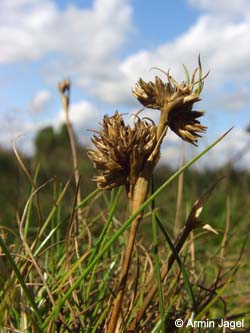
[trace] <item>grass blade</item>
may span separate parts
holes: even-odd
[[[158,245],[157,226],[157,219],[155,211],[153,211],[152,214],[152,227],[153,243],[154,255],[155,267],[155,271],[157,279],[158,288],[159,302],[160,313],[161,317],[161,321],[162,333],[166,333],[165,318],[164,303],[162,287],[161,274],[160,267],[160,263],[158,249]]]

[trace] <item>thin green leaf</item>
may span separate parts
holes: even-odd
[[[192,286],[189,280],[189,277],[184,265],[183,265],[182,261],[179,256],[178,252],[176,251],[175,247],[165,229],[158,216],[156,216],[157,222],[171,250],[175,257],[175,259],[178,264],[182,274],[184,282],[185,285],[191,301],[192,301],[193,306],[193,310],[196,315],[197,312],[197,306],[193,291]]]
[[[164,301],[162,287],[161,276],[160,263],[158,249],[158,245],[157,226],[157,219],[155,211],[153,211],[152,214],[152,228],[153,242],[155,269],[158,287],[159,301],[160,313],[161,317],[161,321],[162,333],[166,333],[166,328],[164,318],[165,318],[164,305]]]
[[[190,75],[188,70],[185,64],[183,64],[184,72],[185,70],[186,80],[189,85],[190,83]]]

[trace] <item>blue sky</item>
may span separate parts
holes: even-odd
[[[96,128],[104,113],[112,114],[116,110],[133,113],[140,109],[140,104],[131,96],[131,89],[140,75],[147,80],[153,79],[156,72],[149,69],[155,66],[168,70],[179,80],[184,79],[183,62],[192,72],[197,64],[197,57],[200,52],[205,72],[210,70],[198,109],[206,109],[206,114],[202,122],[208,126],[208,132],[201,141],[199,150],[185,145],[187,159],[191,157],[229,128],[234,126],[232,133],[213,151],[199,163],[200,167],[218,166],[239,153],[250,141],[250,135],[245,130],[250,123],[250,0],[178,0],[174,1],[158,0],[154,1],[132,0],[0,0],[0,119],[1,123],[0,146],[10,147],[12,141],[22,135],[17,144],[20,149],[28,152],[32,151],[32,139],[36,131],[44,126],[53,125],[56,129],[64,121],[57,89],[57,82],[69,76],[72,80],[71,118],[80,141],[86,144],[90,142],[88,128]],[[180,139],[169,132],[162,153],[162,158],[174,166],[178,160]],[[250,164],[249,152],[238,162],[238,166],[247,168]],[[148,115],[155,119],[156,111],[151,111]]]

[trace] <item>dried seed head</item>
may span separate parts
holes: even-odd
[[[173,131],[180,137],[185,141],[186,141],[195,145],[197,145],[197,139],[201,137],[202,136],[198,133],[203,133],[205,132],[207,127],[201,125],[197,118],[201,117],[204,113],[203,111],[190,111],[188,112],[184,110],[179,109],[181,110],[176,109],[169,113],[168,122],[169,126],[171,129]]]
[[[64,94],[70,90],[70,83],[71,85],[70,79],[67,79],[63,80],[64,81],[58,83],[58,90],[63,94]]]
[[[160,109],[164,106],[166,93],[167,89],[167,85],[157,76],[155,78],[155,83],[151,82],[150,80],[147,84],[143,79],[142,81],[141,77],[136,85],[134,90],[132,90],[133,95],[140,101],[142,105],[148,108],[156,109]]]
[[[169,126],[174,132],[184,140],[193,144],[197,144],[197,138],[199,138],[201,133],[205,132],[206,127],[200,124],[200,122],[196,119],[204,114],[204,112],[192,110],[194,103],[201,101],[199,96],[203,87],[203,81],[206,76],[202,78],[202,70],[199,58],[199,77],[196,81],[196,75],[198,71],[198,67],[194,72],[190,83],[189,75],[185,67],[187,78],[188,79],[180,84],[168,73],[164,72],[167,78],[167,82],[163,82],[157,75],[155,78],[155,82],[150,81],[147,83],[140,78],[136,85],[134,90],[132,91],[134,96],[139,100],[142,105],[148,108],[159,109],[163,116],[161,120],[164,126],[160,123],[158,127],[162,128],[165,126]]]
[[[88,156],[97,170],[101,171],[101,175],[94,178],[100,188],[105,189],[111,189],[120,185],[125,185],[128,191],[131,192],[147,160],[153,151],[156,145],[156,133],[157,129],[154,124],[150,124],[144,120],[137,117],[133,128],[125,124],[121,114],[116,112],[114,116],[104,116],[101,130],[97,131],[98,135],[93,136],[92,141],[96,147],[97,150],[91,150],[88,152]]]

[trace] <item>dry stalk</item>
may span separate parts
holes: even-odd
[[[70,94],[71,83],[69,79],[65,79],[65,80],[59,83],[58,84],[58,89],[60,93],[61,97],[62,106],[64,111],[67,129],[69,137],[70,144],[73,162],[74,174],[76,186],[78,186],[78,185],[80,181],[80,177],[78,165],[78,161],[76,145],[75,137],[73,131],[69,116]],[[77,195],[77,203],[79,204],[81,201],[81,192],[79,188]],[[79,221],[80,219],[81,215],[80,217],[79,215]]]
[[[71,150],[73,161],[74,172],[76,187],[79,183],[80,179],[78,164],[78,161],[76,145],[75,137],[73,131],[69,116],[70,94],[71,83],[69,79],[67,79],[57,84],[61,97],[62,106],[64,111],[66,122],[70,143]],[[81,192],[79,188],[77,199],[78,203],[80,203],[81,199]]]
[[[107,332],[109,333],[115,332],[120,313],[123,299],[126,287],[130,264],[136,236],[137,230],[140,222],[142,218],[143,214],[142,213],[132,222],[128,240],[128,244],[126,248],[124,260],[122,266],[121,276],[119,289],[114,302],[112,314],[109,323]],[[135,190],[135,199],[132,203],[132,214],[137,211],[137,210],[145,200],[147,195],[149,180],[145,178],[139,178]]]
[[[64,111],[67,129],[69,137],[73,163],[74,173],[75,182],[77,191],[77,196],[76,200],[78,206],[82,200],[80,185],[80,179],[78,159],[77,153],[76,142],[72,126],[69,115],[70,97],[70,93],[71,83],[69,79],[65,79],[64,81],[58,83],[58,89],[60,93],[62,106]],[[83,214],[82,209],[78,208],[77,214],[74,226],[75,242],[76,253],[78,254],[78,240],[77,236],[78,230],[78,226],[80,222],[83,222],[86,229],[88,235],[89,245],[91,241],[91,233],[88,226],[83,218]]]
[[[226,215],[226,223],[225,230],[223,236],[222,242],[221,243],[220,258],[221,262],[221,266],[223,265],[224,259],[225,248],[227,243],[228,236],[230,225],[230,216],[231,212],[230,197],[228,193],[226,200],[226,208],[227,206]]]
[[[190,234],[190,250],[191,262],[191,266],[190,273],[195,277],[196,277],[195,262],[195,244],[194,235],[192,231]]]

